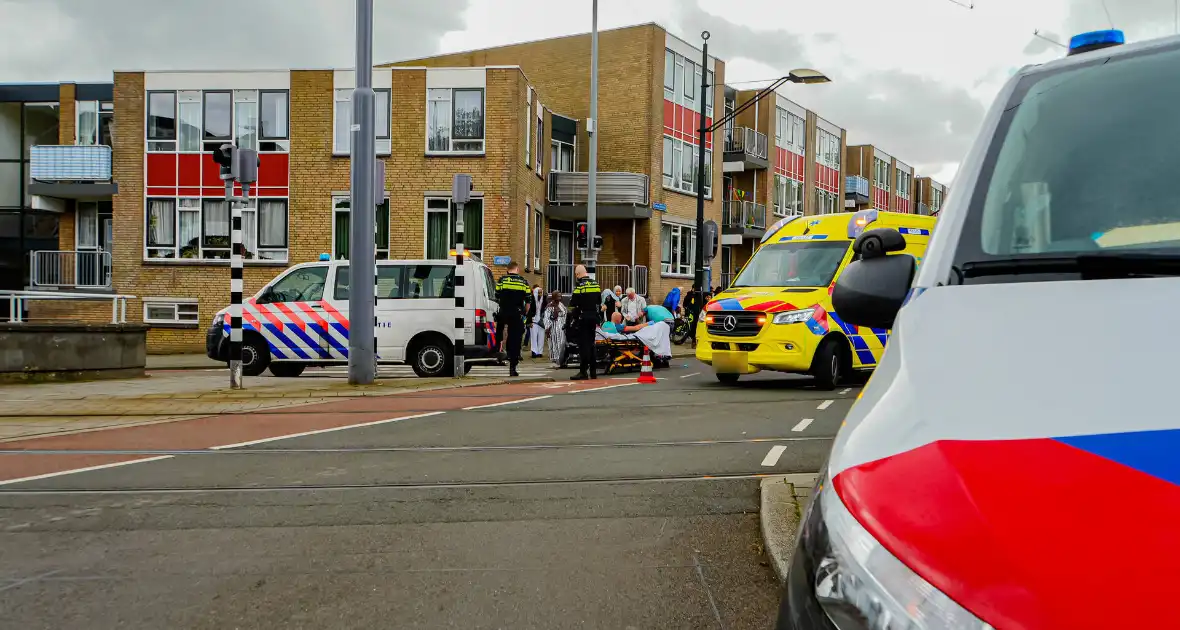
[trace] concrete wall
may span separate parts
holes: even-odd
[[[119,325],[35,324],[0,324],[0,380],[36,380],[60,378],[97,378],[142,375],[146,360],[146,326],[134,324]]]

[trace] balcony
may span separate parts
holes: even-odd
[[[765,232],[767,224],[766,205],[747,201],[726,201],[723,206],[722,227],[722,235],[739,235],[744,239],[760,239]]]
[[[927,216],[931,214],[931,207],[924,203],[917,203],[916,206],[916,213],[920,215],[925,215]]]
[[[117,184],[112,181],[112,151],[110,146],[35,145],[30,148],[30,176],[29,193],[33,195],[66,199],[92,200],[109,198],[118,192]]]
[[[725,139],[723,172],[739,172],[750,170],[767,169],[769,165],[768,154],[768,139],[766,134],[744,127],[734,127]]]
[[[84,251],[42,251],[30,251],[30,283],[33,288],[75,289],[111,289],[112,263],[111,252],[98,250]]]
[[[870,199],[869,192],[869,183],[867,179],[860,176],[853,175],[851,176],[846,176],[845,195],[845,207],[850,208],[869,203]]]
[[[650,185],[648,176],[643,174],[618,172],[598,172],[596,184],[596,219],[650,219],[652,215],[649,196]],[[558,172],[549,173],[548,184],[548,202],[545,214],[551,218],[570,220],[581,220],[586,218],[588,198],[588,172]]]

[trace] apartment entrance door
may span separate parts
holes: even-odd
[[[569,296],[572,292],[574,283],[573,270],[575,265],[574,260],[574,244],[573,225],[566,221],[550,220],[549,261],[545,288],[547,292],[559,291],[565,296]]]

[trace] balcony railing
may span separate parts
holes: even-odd
[[[735,272],[730,272],[728,273],[723,273],[719,274],[719,283],[716,285],[722,290],[728,289],[737,275]]]
[[[766,209],[765,205],[747,201],[726,201],[723,206],[723,227],[742,229],[766,229]]]
[[[35,287],[76,288],[97,289],[111,287],[111,252],[103,251],[49,251],[41,250],[30,252],[30,284]]]
[[[602,264],[596,266],[596,279],[601,287],[608,289],[618,286],[622,288],[635,288],[637,295],[646,295],[648,288],[648,270],[646,266],[631,266],[623,264]],[[549,263],[547,267],[545,292],[560,291],[566,298],[571,294],[576,283],[576,279],[574,273],[576,265],[572,263]]]
[[[922,215],[931,215],[931,207],[924,203],[918,203],[916,208],[917,214]]]
[[[868,198],[869,194],[869,183],[867,179],[856,175],[846,176],[846,181],[845,192],[846,196],[854,194]]]
[[[768,139],[766,134],[744,127],[735,127],[726,138],[725,152],[741,152],[763,160],[768,159]]]
[[[102,145],[82,146],[58,145],[35,145],[30,148],[30,178],[35,181],[50,182],[79,181],[110,181],[112,176],[112,156],[111,147]]]
[[[649,180],[646,174],[618,172],[598,172],[596,184],[596,203],[602,205],[649,206]],[[549,179],[548,202],[556,204],[584,204],[588,202],[588,172],[550,172]]]

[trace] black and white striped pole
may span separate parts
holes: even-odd
[[[469,200],[473,185],[472,176],[464,174],[457,174],[453,176],[452,201],[456,206],[455,233],[455,242],[454,305],[455,309],[453,355],[454,377],[461,378],[465,375],[464,356],[464,338],[466,326],[466,308],[465,303],[466,285],[463,273],[465,255],[463,242],[464,228],[464,206]]]
[[[249,203],[249,185],[257,180],[258,158],[256,151],[249,149],[238,149],[230,144],[224,144],[214,154],[214,161],[219,164],[221,178],[225,183],[225,199],[231,210],[231,273],[230,288],[231,298],[229,312],[230,327],[229,364],[231,389],[242,389],[242,308],[244,247],[242,237],[242,206]],[[234,195],[234,182],[241,183],[243,195],[240,199]]]

